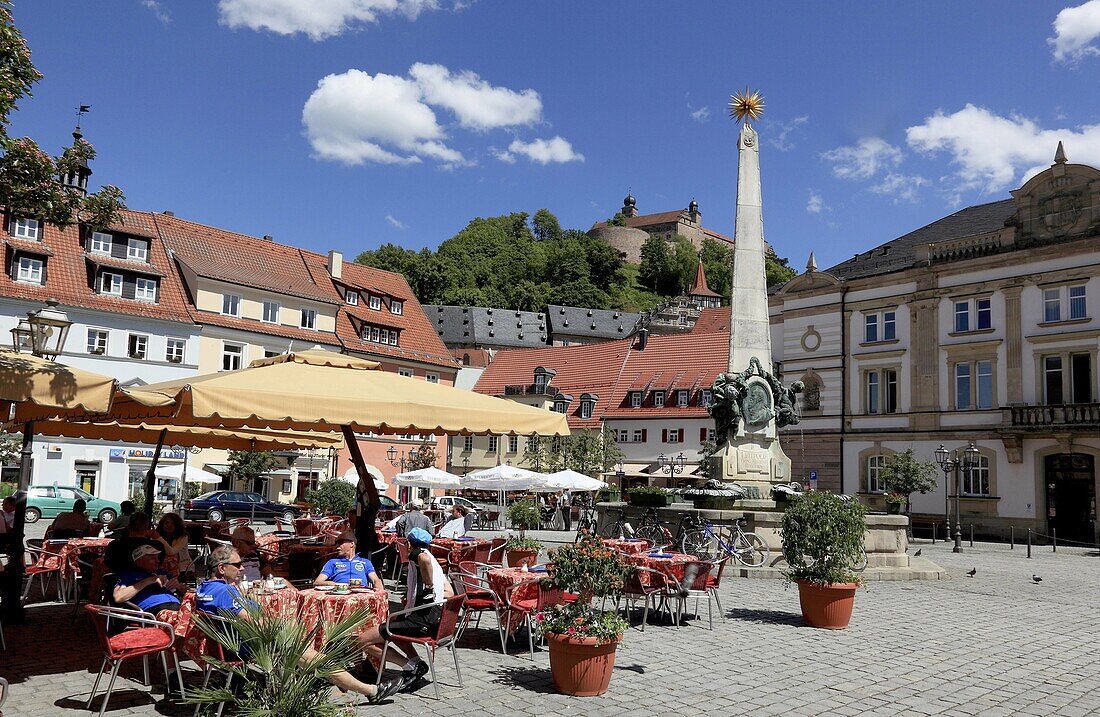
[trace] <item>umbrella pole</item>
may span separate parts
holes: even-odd
[[[24,614],[21,597],[24,569],[24,558],[25,518],[28,493],[32,476],[33,441],[34,421],[26,421],[23,428],[23,440],[20,458],[20,467],[18,490],[15,494],[15,518],[9,538],[7,580],[4,585],[3,605],[5,620],[13,624],[23,622]]]
[[[161,454],[165,438],[167,433],[167,428],[161,430],[151,464],[146,476],[144,490],[145,496],[143,510],[150,519],[150,523],[153,524],[152,517],[155,488],[155,473]]]
[[[356,544],[357,554],[368,558],[379,548],[375,525],[375,521],[380,505],[379,495],[372,476],[368,474],[362,454],[354,433],[350,426],[342,426],[342,432],[353,464],[359,479],[356,491]]]

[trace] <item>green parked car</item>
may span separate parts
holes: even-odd
[[[53,519],[61,513],[72,511],[73,505],[77,499],[84,499],[87,504],[87,514],[90,519],[105,524],[113,521],[120,511],[120,504],[92,496],[78,487],[56,486],[30,486],[26,511],[26,523],[34,523],[43,518]]]

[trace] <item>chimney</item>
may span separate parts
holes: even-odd
[[[342,278],[342,263],[343,265],[342,253],[331,249],[328,254],[328,271],[331,277],[338,280]]]
[[[643,327],[638,332],[638,340],[636,346],[637,350],[644,351],[646,347],[648,340],[648,336],[649,332],[648,329]]]
[[[166,216],[173,217],[175,216],[174,211],[170,210],[164,210],[162,213]]]
[[[273,242],[273,238],[272,235],[266,234],[262,237],[262,241]]]

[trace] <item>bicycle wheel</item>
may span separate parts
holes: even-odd
[[[651,542],[654,549],[665,546],[668,542],[663,530],[659,526],[651,524],[641,525],[635,532],[633,537],[648,540]]]
[[[734,554],[739,562],[748,567],[760,567],[767,563],[770,552],[766,542],[754,533],[748,532],[738,533],[733,542]]]
[[[680,547],[683,553],[693,555],[703,560],[710,561],[714,560],[718,557],[719,551],[718,540],[712,533],[699,529],[693,529],[685,532],[680,541]]]
[[[621,539],[623,536],[623,529],[624,521],[621,519],[605,524],[603,528],[597,531],[600,537],[612,539]]]

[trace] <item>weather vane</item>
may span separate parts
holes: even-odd
[[[92,106],[88,105],[80,104],[77,109],[76,120],[77,127],[81,122],[82,116],[90,111],[91,107]]]
[[[757,120],[762,115],[765,105],[763,98],[759,91],[751,91],[747,88],[731,96],[728,107],[731,118],[738,122],[748,122]]]

